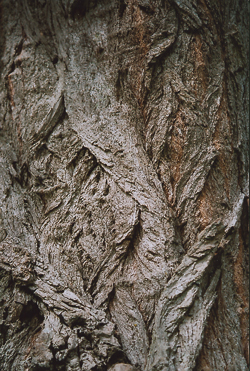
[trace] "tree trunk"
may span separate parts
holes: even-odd
[[[247,370],[249,361],[248,338],[248,147],[248,2],[244,0],[2,0],[0,4],[0,51],[1,55],[0,110],[0,330],[0,369],[6,371],[53,371],[103,370],[188,371]]]

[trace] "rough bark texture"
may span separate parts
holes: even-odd
[[[248,252],[247,247],[248,201],[248,4],[246,0],[2,0],[0,4],[0,51],[1,55],[0,112],[0,369],[5,371],[46,370],[72,371],[84,370],[207,371],[211,370],[244,371],[248,369]]]

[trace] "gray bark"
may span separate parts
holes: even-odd
[[[5,371],[46,370],[178,371],[247,370],[249,361],[248,342],[248,215],[248,4],[246,0],[23,0],[2,0],[0,4],[0,50],[1,56],[0,111],[0,368]]]

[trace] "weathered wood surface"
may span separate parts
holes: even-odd
[[[248,1],[186,0],[59,0],[2,0],[0,4],[0,272],[0,369],[6,371],[48,370],[172,371],[247,370],[249,360],[248,341],[248,179]]]

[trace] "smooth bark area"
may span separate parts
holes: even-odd
[[[0,369],[6,371],[101,371],[175,371],[247,371],[249,362],[248,303],[248,60],[248,1],[235,0],[2,0],[0,4],[0,328]]]

